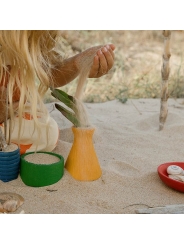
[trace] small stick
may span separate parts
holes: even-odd
[[[11,143],[11,133],[12,121],[10,116],[9,121],[9,130],[8,141],[8,145],[12,144]]]
[[[7,144],[4,136],[2,130],[0,126],[0,151],[1,151],[7,147]]]
[[[141,116],[142,114],[139,110],[135,105],[131,99],[131,102],[135,108],[139,113]]]
[[[8,141],[8,145],[12,144],[11,143],[11,134],[12,122],[11,117],[10,115],[9,122],[9,128]],[[6,112],[6,123],[7,125],[8,111],[8,97],[9,91],[8,93],[9,89],[9,83],[7,86],[7,97],[6,101],[7,105]]]
[[[7,146],[6,139],[6,135],[7,121],[7,110],[9,109],[6,108],[6,115],[4,123],[4,134],[3,134],[1,126],[0,129],[0,151],[3,151]],[[7,95],[8,94],[6,91],[6,105],[7,106],[8,97],[7,99],[8,96]]]
[[[8,113],[8,88],[7,86],[6,95],[6,114],[4,124],[4,135],[6,141],[7,139],[7,127]]]
[[[3,133],[1,127],[0,128],[0,151],[2,151],[3,147]]]

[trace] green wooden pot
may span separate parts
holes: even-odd
[[[26,153],[22,155],[21,154],[20,167],[20,176],[22,180],[26,185],[34,187],[41,187],[51,185],[59,181],[62,177],[64,173],[64,158],[60,155],[55,153],[49,152],[40,152],[42,151],[36,153],[40,153],[49,154],[58,157],[59,161],[49,164],[44,164],[44,162],[40,164],[37,164],[30,162],[25,159],[26,156],[30,154],[35,154],[35,152]]]

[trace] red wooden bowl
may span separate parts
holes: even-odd
[[[171,165],[175,165],[180,167],[184,169],[184,162],[168,162],[170,163],[165,163],[160,165],[157,169],[158,174],[160,178],[165,184],[171,188],[176,190],[180,192],[184,192],[184,182],[182,182],[169,178],[167,172],[167,168]]]

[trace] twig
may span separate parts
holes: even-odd
[[[1,126],[0,128],[0,151],[1,151],[7,147],[7,144],[4,136],[2,130]]]
[[[139,113],[141,116],[142,114],[132,101],[131,99],[131,102],[135,108]]]
[[[8,141],[8,145],[12,144],[11,143],[11,133],[12,121],[10,116],[9,121],[9,130]]]
[[[7,139],[7,127],[8,113],[8,89],[7,87],[6,94],[6,112],[4,124],[4,135],[6,141]]]
[[[8,145],[12,144],[11,143],[11,134],[12,122],[11,117],[10,115],[9,122],[9,128],[8,141]],[[7,85],[7,96],[6,103],[7,101],[6,115],[7,118],[6,119],[7,121],[8,115],[8,96],[9,92],[8,94],[9,89],[9,85]]]

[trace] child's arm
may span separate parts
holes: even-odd
[[[79,74],[80,72],[80,65],[84,59],[85,59],[89,56],[93,55],[94,57],[92,66],[89,74],[89,78],[96,78],[101,77],[101,76],[106,74],[112,67],[114,63],[114,55],[113,51],[115,50],[115,46],[113,44],[109,44],[109,45],[93,47],[88,49],[83,52],[63,61],[62,65],[53,71],[54,86],[57,87],[63,86],[75,79]]]

